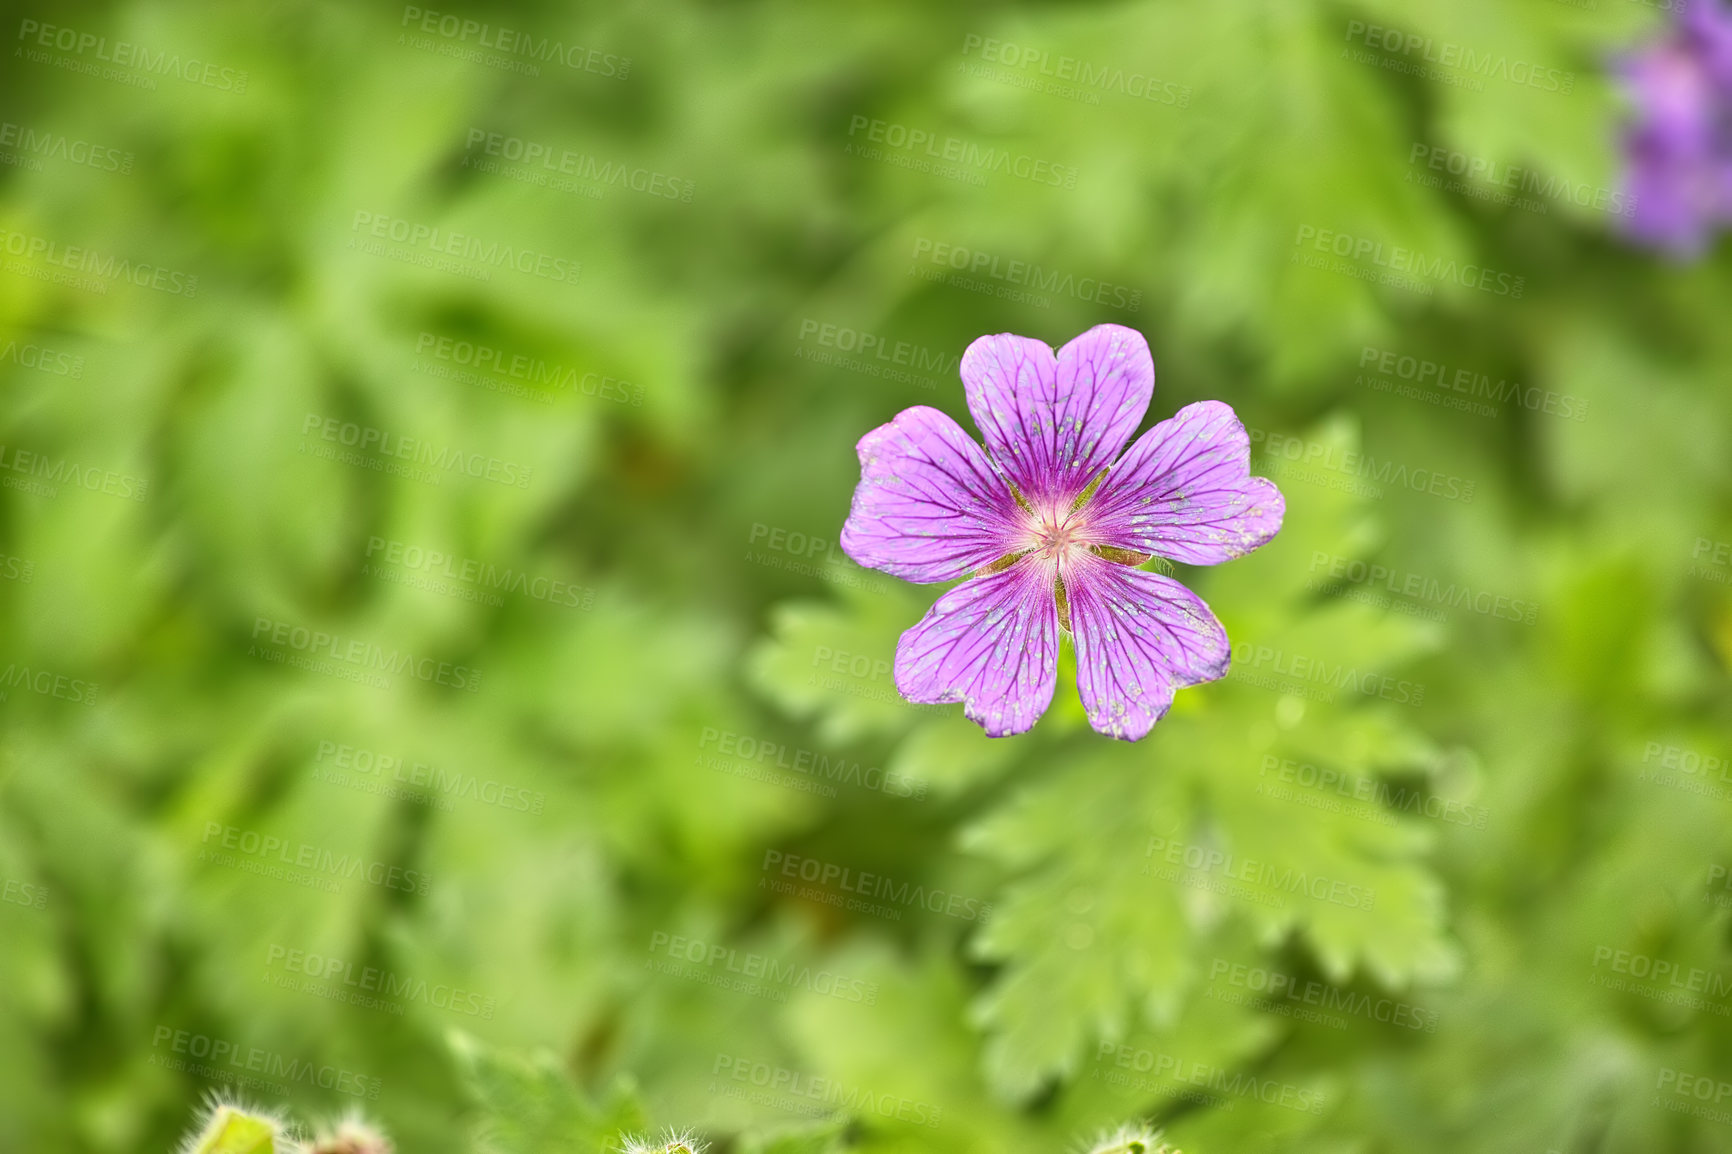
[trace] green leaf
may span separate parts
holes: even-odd
[[[815,1124],[750,1132],[740,1137],[740,1154],[834,1154],[847,1148],[843,1138],[848,1126],[844,1119],[835,1119]]]
[[[448,1040],[463,1072],[476,1112],[476,1143],[485,1154],[599,1154],[616,1149],[618,1136],[645,1130],[642,1112],[629,1085],[620,1084],[600,1103],[593,1102],[576,1087],[551,1053],[541,1052],[525,1058],[502,1053],[461,1032],[452,1031]]]
[[[757,645],[748,662],[749,676],[758,690],[794,717],[814,719],[824,740],[846,741],[870,734],[900,734],[922,717],[960,711],[957,707],[919,706],[908,703],[897,692],[893,672],[897,638],[924,613],[912,596],[902,592],[880,597],[849,589],[843,606],[817,602],[796,602],[779,605],[772,613],[769,637]]]

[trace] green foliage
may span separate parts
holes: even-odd
[[[314,0],[255,6],[108,0],[21,13],[0,89],[0,1151],[165,1150],[211,1092],[317,1125],[359,1108],[405,1153],[597,1151],[705,1142],[712,1154],[1058,1150],[1146,1137],[1192,1154],[1694,1153],[1726,1146],[1726,1116],[1706,1106],[1731,1069],[1732,410],[1728,256],[1668,264],[1618,241],[1615,53],[1664,19],[1663,5],[1475,0],[1091,5],[512,4],[422,11]],[[1057,343],[1106,320],[1147,333],[1160,375],[1150,423],[1204,397],[1232,403],[1289,503],[1283,534],[1240,562],[1176,574],[1213,605],[1236,646],[1229,677],[1188,691],[1143,743],[1100,740],[1081,713],[1068,651],[1050,712],[1026,737],[990,741],[954,707],[909,706],[889,674],[898,637],[944,592],[862,571],[839,550],[862,434],[916,403],[968,420],[954,360],[977,334],[1012,330]],[[990,149],[1060,175],[1051,183],[979,159]],[[505,138],[546,147],[551,167],[511,160]],[[1425,256],[1406,282],[1386,275],[1395,249]],[[922,131],[947,163],[891,142]]]
[[[630,1085],[620,1085],[601,1102],[593,1103],[575,1087],[549,1052],[523,1058],[495,1053],[466,1035],[455,1033],[450,1041],[465,1072],[479,1115],[475,1130],[476,1148],[491,1154],[568,1154],[593,1154],[614,1149],[619,1135],[641,1131],[645,1121]]]

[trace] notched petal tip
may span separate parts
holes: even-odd
[[[1155,372],[1150,347],[1144,334],[1133,328],[1106,321],[1091,327],[1068,342],[1059,350],[1058,355],[1061,360],[1068,354],[1076,356],[1098,351],[1112,353],[1131,361],[1131,368],[1141,369],[1145,366],[1152,385]]]
[[[994,462],[1023,496],[1038,507],[1067,504],[1098,476],[1120,452],[1145,414],[1153,390],[1153,367],[1146,340],[1131,328],[1102,324],[1072,340],[1056,353],[1043,342],[1010,334],[998,334],[973,341],[962,359],[961,369],[968,405]]]
[[[1056,355],[1052,347],[1039,339],[1008,332],[981,335],[969,343],[962,358],[967,361],[971,355],[978,359],[981,355],[1008,353],[1012,355],[1032,353],[1044,350],[1050,355]]]

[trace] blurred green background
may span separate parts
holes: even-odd
[[[1659,26],[1661,8],[1621,0],[1376,3],[803,4],[217,5],[140,1],[12,6],[0,101],[0,733],[0,1150],[167,1150],[211,1090],[322,1118],[360,1106],[410,1151],[608,1149],[622,1126],[693,1126],[723,1149],[1055,1151],[1131,1118],[1161,1123],[1186,1152],[1700,1152],[1732,1149],[1732,733],[1731,264],[1667,262],[1623,244],[1611,55]],[[854,441],[912,403],[966,417],[955,361],[975,335],[1009,330],[1058,344],[1102,321],[1144,331],[1159,374],[1150,423],[1204,397],[1234,405],[1289,502],[1283,535],[1242,562],[1182,573],[1228,625],[1236,663],[1133,746],[1091,734],[1068,684],[1029,736],[990,743],[953,708],[902,704],[887,670],[897,637],[939,594],[856,568],[835,544],[858,473]]]

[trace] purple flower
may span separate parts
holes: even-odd
[[[1057,352],[1040,341],[1008,334],[980,337],[960,361],[968,406],[987,443],[984,452],[949,415],[918,405],[864,436],[857,446],[863,472],[840,543],[856,562],[919,583],[974,576],[943,596],[899,641],[895,663],[896,686],[905,698],[920,703],[956,702],[993,737],[1025,732],[1044,714],[1054,692],[1061,629],[1075,634],[1079,693],[1093,728],[1116,738],[1140,740],[1170,708],[1177,688],[1224,677],[1231,655],[1226,633],[1204,602],[1175,580],[1137,568],[1154,555],[1201,566],[1229,560],[1269,541],[1281,527],[1285,500],[1272,482],[1248,474],[1249,439],[1230,406],[1216,401],[1196,402],[1145,433],[1120,457],[1153,397],[1154,371],[1146,340],[1130,328],[1101,324]]]
[[[1666,38],[1628,57],[1621,66],[1636,106],[1637,120],[1625,135],[1628,189],[1635,201],[1629,228],[1638,239],[1685,255],[1702,250],[1713,230],[1732,220],[1732,15],[1716,0],[1689,0]]]

